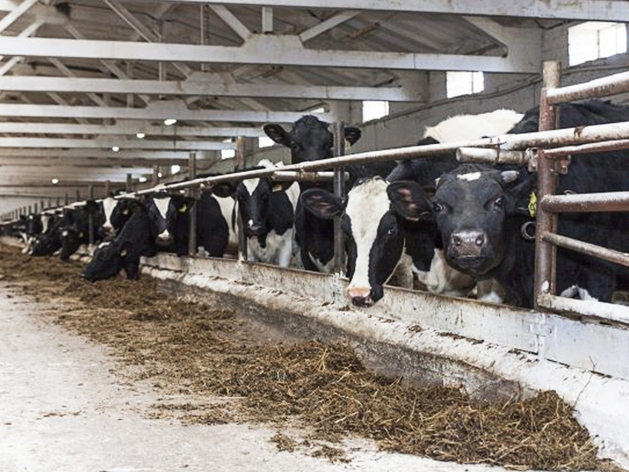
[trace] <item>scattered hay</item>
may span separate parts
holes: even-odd
[[[154,280],[127,281],[121,278],[90,284],[79,279],[80,263],[60,263],[57,259],[27,257],[12,249],[0,246],[0,273],[5,281],[17,281],[27,294],[53,296],[59,308],[54,313],[57,323],[97,341],[111,346],[126,363],[137,366],[135,379],[146,380],[166,393],[214,400],[185,402],[181,404],[162,402],[151,409],[150,417],[181,420],[186,424],[216,424],[234,421],[252,421],[282,425],[295,422],[313,429],[318,440],[337,443],[349,434],[375,440],[382,449],[425,456],[441,460],[550,470],[591,470],[612,467],[596,459],[597,449],[586,430],[574,420],[572,409],[553,392],[542,392],[528,400],[497,405],[480,405],[473,402],[461,389],[444,387],[417,389],[402,382],[366,371],[350,347],[342,344],[327,345],[313,341],[290,344],[282,344],[235,312],[179,299],[168,298],[158,292]],[[309,441],[300,443],[279,431],[272,439],[280,450],[292,451],[297,447],[313,447]],[[316,444],[314,454],[337,461],[346,460],[344,450],[328,445]]]

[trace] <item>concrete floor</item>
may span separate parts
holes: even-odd
[[[407,455],[381,453],[368,441],[353,441],[348,455],[352,460],[348,463],[333,463],[297,452],[280,452],[269,440],[277,431],[253,425],[243,424],[183,426],[175,421],[147,418],[146,411],[160,394],[146,385],[130,383],[115,371],[121,368],[102,346],[91,344],[81,337],[70,334],[37,314],[43,311],[54,309],[54,305],[29,301],[8,284],[0,282],[0,472],[57,472],[206,471],[210,472],[269,471],[365,471],[382,472],[406,470],[440,472],[462,472],[501,471],[505,469],[438,462]]]

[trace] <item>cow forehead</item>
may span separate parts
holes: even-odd
[[[460,180],[464,180],[470,182],[481,179],[481,172],[472,172],[470,173],[469,173],[457,175],[457,179]]]
[[[115,199],[110,197],[106,197],[102,202],[103,208],[107,222],[109,220],[114,209],[118,203],[119,202]]]
[[[259,178],[255,178],[253,179],[249,179],[242,181],[243,185],[249,194],[250,195],[252,195],[254,191],[258,186],[260,184],[260,180]]]
[[[157,198],[153,199],[155,205],[158,211],[163,218],[166,218],[171,199],[170,197],[165,197],[163,198]]]
[[[345,212],[350,219],[352,224],[352,230],[355,237],[361,234],[376,232],[379,222],[382,218],[390,209],[390,203],[388,195],[386,191],[387,183],[381,180],[370,180],[353,188],[348,194],[348,200]]]

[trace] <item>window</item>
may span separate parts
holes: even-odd
[[[273,146],[275,144],[273,140],[267,136],[262,136],[258,138],[258,148],[264,148]]]
[[[224,150],[221,150],[221,159],[227,159],[234,158],[235,156],[235,150],[226,149],[222,149]]]
[[[618,54],[627,52],[627,32],[625,23],[593,22],[585,22],[568,29],[569,63],[570,66],[577,65],[589,61]]]
[[[389,102],[385,101],[363,101],[363,122],[378,119],[389,114]]]
[[[447,98],[452,98],[457,96],[473,94],[482,92],[484,89],[484,77],[483,72],[447,72],[446,77],[446,94]]]

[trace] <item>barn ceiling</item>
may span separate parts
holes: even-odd
[[[586,19],[615,21],[629,16],[629,5],[623,0],[494,0],[468,0],[459,3],[448,0],[335,0],[132,1],[118,0],[0,0],[0,194],[26,194],[36,186],[50,185],[52,176],[66,182],[124,181],[128,172],[136,177],[151,173],[151,166],[186,162],[191,150],[202,156],[214,156],[217,150],[235,148],[226,138],[262,136],[261,125],[270,121],[290,123],[308,111],[324,105],[323,119],[334,122],[336,102],[352,100],[386,100],[396,102],[424,102],[422,74],[431,70],[477,70],[502,73],[539,73],[541,61],[541,31],[560,22]],[[176,126],[164,126],[164,118],[177,118]],[[138,131],[146,134],[144,139],[136,138]]]

